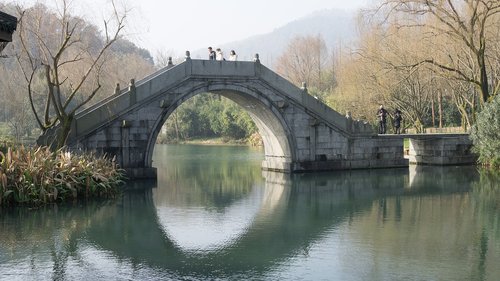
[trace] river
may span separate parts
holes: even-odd
[[[449,167],[413,166],[401,169],[358,170],[286,175],[279,173],[260,171],[263,151],[257,148],[234,146],[156,145],[153,162],[158,169],[158,181],[139,181],[128,183],[122,194],[116,199],[53,205],[37,209],[22,208],[0,209],[0,280],[351,280],[500,280],[500,174],[490,174],[471,166]]]

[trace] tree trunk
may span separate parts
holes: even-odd
[[[459,105],[458,107],[461,117],[461,126],[465,133],[467,130],[469,121],[468,123],[468,120],[466,106],[467,105]]]
[[[432,122],[432,126],[433,128],[437,127],[435,125],[435,112],[434,107],[435,109],[434,101],[434,97],[432,97],[431,100],[431,114]]]
[[[480,71],[480,86],[482,98],[482,103],[484,103],[488,101],[490,96],[489,91],[489,84],[486,66],[484,55],[484,51],[478,54],[478,60]]]
[[[65,146],[69,135],[71,130],[71,126],[73,118],[73,116],[66,116],[60,120],[60,128],[57,132],[57,143],[56,150],[61,148]]]
[[[177,113],[173,113],[174,117],[174,124],[176,135],[176,140],[178,144],[179,141],[179,135],[178,122]]]
[[[438,105],[439,123],[439,128],[442,128],[443,126],[443,117],[442,100],[442,91],[439,91],[438,96]]]

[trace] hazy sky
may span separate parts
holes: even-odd
[[[186,50],[193,50],[225,43],[242,39],[259,34],[267,33],[289,22],[319,10],[336,8],[334,9],[355,10],[365,6],[374,0],[233,0],[201,1],[171,0],[116,0],[126,2],[127,7],[131,8],[129,20],[127,27],[127,37],[139,45],[151,51],[153,56],[158,49],[166,53],[181,55]],[[103,9],[110,0],[70,0],[74,13],[82,13],[87,17],[92,17],[99,25],[104,14]],[[57,0],[37,0],[53,7]],[[34,3],[36,0],[17,0],[22,3]]]

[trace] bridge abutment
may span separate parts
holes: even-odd
[[[319,135],[317,139],[324,139],[325,141],[317,143],[316,153],[313,158],[295,162],[293,166],[292,170],[297,172],[339,170],[381,168],[385,168],[408,167],[408,160],[404,158],[403,139],[393,139],[389,140],[375,136],[371,136],[346,138],[344,142],[337,141],[337,148],[324,136]]]
[[[468,134],[446,135],[429,134],[418,136],[420,137],[409,138],[409,162],[413,164],[428,165],[464,165],[477,163],[477,155],[471,152],[472,142],[469,138]]]

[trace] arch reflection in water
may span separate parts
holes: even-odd
[[[159,155],[164,155],[176,164],[168,167],[158,167],[158,188],[154,190],[154,199],[159,223],[166,234],[178,247],[184,250],[201,252],[210,251],[219,251],[223,248],[229,247],[239,239],[252,225],[265,218],[275,203],[281,196],[283,188],[265,187],[258,165],[262,158],[259,150],[254,152],[254,158],[240,157],[242,147],[221,147],[216,150],[218,153],[213,154],[211,148],[192,146],[176,146],[173,153],[169,153],[168,149],[160,150]],[[198,149],[196,162],[185,155],[191,155],[193,149]]]

